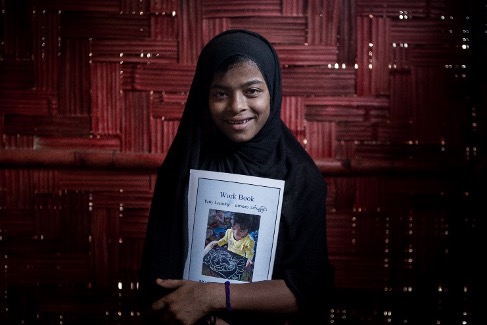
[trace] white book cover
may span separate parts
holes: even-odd
[[[188,193],[188,254],[186,259],[183,278],[201,282],[224,282],[241,283],[254,282],[271,279],[273,269],[281,212],[284,187],[284,181],[266,178],[191,169]],[[241,232],[234,237],[236,229]],[[233,222],[238,223],[232,227]]]

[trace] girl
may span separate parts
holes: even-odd
[[[228,30],[214,37],[202,50],[177,134],[159,171],[149,218],[140,275],[140,287],[143,300],[150,310],[145,317],[146,324],[204,324],[210,322],[221,324],[267,324],[312,323],[323,324],[327,319],[327,303],[331,294],[333,270],[329,263],[327,246],[325,205],[326,197],[326,184],[315,163],[280,118],[282,94],[280,63],[276,51],[268,41],[259,34],[244,30]],[[182,279],[187,247],[187,189],[190,168],[286,180],[273,275],[271,280],[240,284],[202,283]]]

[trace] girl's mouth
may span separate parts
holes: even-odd
[[[250,118],[248,119],[236,121],[231,121],[229,120],[225,121],[229,124],[234,125],[244,124],[250,121],[251,120]]]

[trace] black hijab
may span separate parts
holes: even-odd
[[[159,171],[150,212],[140,274],[141,293],[145,296],[147,303],[152,303],[166,293],[155,284],[155,278],[182,278],[187,248],[187,189],[190,169],[200,169],[286,180],[273,278],[284,279],[297,298],[302,311],[308,315],[317,308],[323,315],[323,307],[329,294],[331,269],[328,263],[325,211],[326,185],[320,172],[310,157],[280,118],[282,96],[281,67],[276,51],[270,43],[259,34],[244,30],[228,30],[214,37],[203,49],[198,60],[195,74],[176,136]],[[224,136],[213,123],[209,115],[209,88],[214,75],[223,61],[234,55],[241,55],[255,62],[262,73],[269,89],[271,101],[270,116],[261,131],[250,141],[242,143],[234,143]]]

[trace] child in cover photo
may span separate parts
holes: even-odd
[[[260,216],[256,215],[241,213],[233,213],[231,226],[226,230],[224,235],[221,239],[210,242],[205,248],[203,263],[203,273],[204,275],[249,282],[252,280],[254,258],[256,250],[258,232],[260,221]]]

